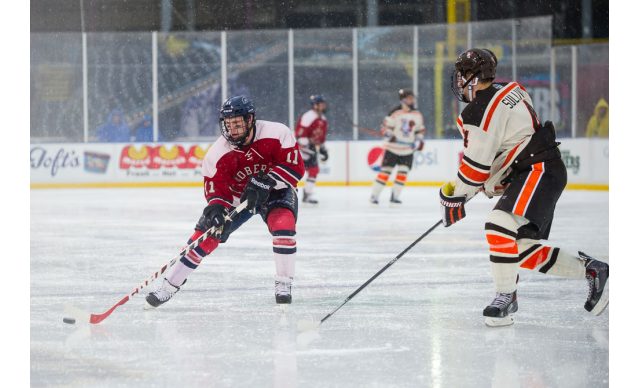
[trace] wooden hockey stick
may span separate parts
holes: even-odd
[[[299,321],[297,326],[299,331],[304,331],[317,329],[323,323],[360,292],[381,274],[385,271],[425,237],[444,222],[440,220],[430,228],[399,254],[357,289],[344,300],[341,304],[319,321]]]
[[[94,324],[98,324],[111,315],[116,308],[128,302],[130,298],[137,294],[143,289],[149,285],[169,268],[175,264],[176,262],[198,246],[207,238],[215,234],[219,229],[213,226],[185,248],[169,262],[163,266],[137,287],[133,289],[130,293],[126,295],[108,310],[100,314],[91,314],[71,305],[65,305],[65,312],[66,316],[63,320],[63,322],[72,324],[76,322],[81,322]],[[232,221],[235,216],[247,207],[247,201],[243,201],[229,214],[224,216],[226,221]]]

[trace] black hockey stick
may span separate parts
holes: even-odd
[[[66,316],[62,319],[64,323],[74,324],[76,321],[85,323],[98,324],[111,315],[116,308],[128,302],[130,298],[137,294],[144,288],[149,285],[169,268],[175,264],[178,260],[197,247],[207,238],[216,235],[220,228],[212,227],[186,247],[169,262],[162,267],[137,287],[135,288],[104,313],[96,314],[86,312],[71,305],[65,305],[65,312]],[[247,207],[247,200],[240,204],[229,214],[224,216],[226,221],[232,221],[235,216]]]
[[[360,292],[381,274],[385,271],[425,237],[444,222],[440,220],[425,232],[393,259],[389,262],[375,274],[345,299],[342,303],[318,322],[306,321],[302,321],[298,322],[298,330],[312,330],[317,328]]]

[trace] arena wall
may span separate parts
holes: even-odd
[[[32,144],[30,148],[31,176],[31,188],[116,187],[162,187],[201,186],[201,162],[210,144],[200,143],[137,143],[133,144],[77,143],[55,144]],[[331,141],[327,143],[330,159],[321,165],[321,172],[318,178],[318,185],[337,186],[353,185],[360,186],[370,185],[376,174],[383,152],[380,141]],[[608,139],[580,139],[561,139],[560,149],[567,168],[570,189],[608,190],[609,178]],[[445,181],[454,178],[462,153],[462,142],[454,140],[428,140],[423,150],[415,154],[413,168],[409,175],[408,186],[439,186]]]

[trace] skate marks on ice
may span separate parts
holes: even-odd
[[[144,297],[136,297],[99,325],[67,325],[61,322],[64,301],[91,311],[103,309],[178,251],[201,211],[201,190],[77,190],[32,192],[32,215],[41,222],[31,224],[31,234],[41,236],[31,247],[31,385],[120,386],[197,386],[360,387],[364,386],[497,387],[605,387],[608,381],[608,311],[595,318],[582,309],[587,290],[583,283],[523,272],[519,292],[520,307],[512,327],[492,329],[483,325],[482,308],[494,297],[483,227],[485,217],[495,202],[482,200],[469,204],[468,218],[452,227],[435,231],[328,320],[317,332],[298,332],[297,321],[320,319],[438,219],[437,190],[408,187],[403,194],[403,206],[372,211],[367,202],[369,188],[319,189],[320,207],[301,209],[297,265],[292,304],[284,314],[273,303],[271,240],[261,220],[256,216],[199,268],[172,303],[146,314],[142,309]],[[594,193],[565,192],[562,197],[552,231],[554,243],[597,256],[608,253],[607,197]],[[83,243],[85,230],[92,236],[91,244]]]

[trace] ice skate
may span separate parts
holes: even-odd
[[[276,277],[275,284],[275,299],[277,304],[291,304],[292,300],[291,291],[292,282],[292,278],[282,277]]]
[[[145,309],[147,310],[156,308],[163,304],[172,298],[180,289],[180,287],[174,286],[165,278],[162,283],[160,287],[156,290],[148,294],[146,298]],[[186,279],[184,283],[182,284],[186,283]]]
[[[318,202],[314,195],[310,193],[308,195],[308,193],[303,191],[303,195],[302,202],[305,203],[314,205],[318,204]]]
[[[608,287],[609,269],[609,264],[597,260],[589,256],[582,252],[579,252],[579,256],[585,261],[585,268],[586,272],[585,277],[588,283],[588,296],[584,306],[585,309],[595,315],[599,315],[605,310],[608,305],[609,299]]]
[[[377,197],[373,195],[371,195],[369,199],[369,202],[374,205],[378,205],[379,203],[379,201]]]
[[[397,197],[392,194],[390,200],[391,205],[398,205],[402,204],[402,200],[401,202]]]
[[[513,313],[517,312],[518,308],[516,290],[512,293],[497,293],[495,298],[489,306],[485,307],[483,314],[485,318],[485,325],[493,327],[513,325],[514,321],[512,315]]]

